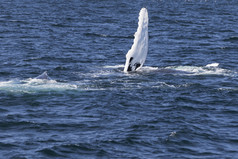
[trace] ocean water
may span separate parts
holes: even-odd
[[[138,0],[134,1],[84,0],[34,0],[2,0],[0,4],[0,150],[0,158],[20,159],[67,158],[90,158],[138,158],[142,159],[153,158],[194,158],[198,159],[211,158],[238,158],[238,65],[238,1],[232,0],[152,0],[148,1]],[[144,66],[139,71],[132,73],[124,73],[125,55],[132,45],[138,22],[138,15],[141,7],[146,7],[149,15],[149,50]],[[46,70],[52,81],[33,79]]]

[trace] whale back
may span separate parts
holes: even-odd
[[[44,72],[40,75],[34,78],[37,79],[42,79],[51,80],[51,79],[48,75],[46,70],[45,72]]]

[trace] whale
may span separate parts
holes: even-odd
[[[53,80],[48,76],[47,71],[44,72],[40,75],[34,78],[35,79],[49,80]]]
[[[126,55],[126,62],[124,68],[124,72],[128,72],[135,71],[141,68],[143,65],[146,59],[148,51],[148,22],[149,24],[148,12],[146,8],[142,8],[139,13],[138,22],[138,26],[137,30],[134,35],[134,39],[133,44],[131,47],[131,48]]]
[[[138,20],[138,25],[137,30],[134,35],[134,38],[133,43],[129,51],[127,52],[126,57],[126,61],[124,67],[124,71],[125,73],[134,72],[138,71],[138,72],[142,71],[146,72],[150,71],[154,71],[159,72],[165,74],[182,74],[190,75],[211,74],[217,74],[226,72],[225,70],[218,67],[220,63],[214,63],[208,64],[205,66],[200,67],[192,66],[174,66],[162,68],[152,67],[146,67],[142,68],[143,65],[146,59],[148,51],[148,25],[149,23],[148,12],[146,8],[142,8],[139,13]]]
[[[23,93],[32,94],[42,92],[60,92],[70,90],[78,90],[79,86],[75,84],[70,82],[59,82],[49,77],[46,71],[44,72],[38,76],[33,78],[29,78],[20,80],[21,79],[15,79],[7,81],[0,81],[0,92],[3,91],[5,91],[11,93]]]

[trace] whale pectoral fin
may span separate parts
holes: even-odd
[[[124,72],[135,71],[142,67],[146,59],[148,51],[148,25],[149,21],[147,9],[146,8],[142,8],[139,14],[138,20],[139,19],[138,23],[138,27],[136,32],[134,35],[134,40],[130,50],[127,52],[126,57],[126,61],[124,69]]]

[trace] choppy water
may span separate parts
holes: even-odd
[[[203,0],[199,1],[175,0],[128,1],[88,0],[55,1],[3,0],[0,4],[0,140],[0,158],[173,158],[238,158],[238,82],[237,78],[238,62],[238,2],[234,0],[228,1]],[[123,72],[125,57],[133,42],[133,35],[137,29],[138,13],[142,7],[147,7],[149,14],[149,53],[144,67],[136,73],[127,74]],[[47,70],[49,75],[54,80],[48,81],[32,79]]]

